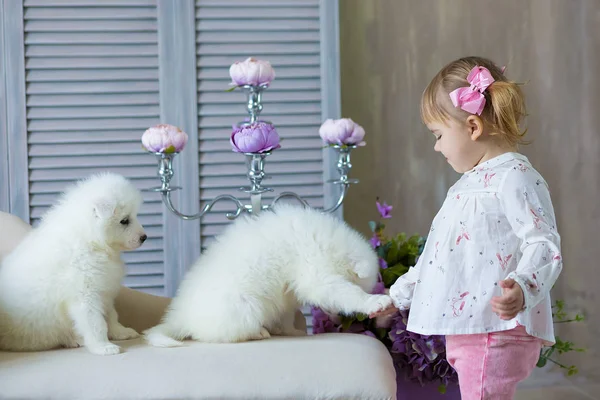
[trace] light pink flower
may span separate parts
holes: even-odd
[[[160,124],[146,130],[142,136],[142,145],[146,150],[157,153],[169,153],[180,152],[185,146],[189,136],[182,130],[175,126],[167,124]]]
[[[331,145],[337,144],[338,145],[350,145],[363,146],[367,143],[363,141],[365,134],[364,128],[348,118],[336,119],[338,120],[328,119],[320,126],[319,133],[325,143]]]
[[[232,81],[231,85],[239,86],[250,85],[257,86],[271,83],[275,79],[275,74],[274,70],[269,62],[253,58],[249,58],[242,62],[236,62],[232,64],[229,71]]]

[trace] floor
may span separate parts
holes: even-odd
[[[527,388],[519,389],[515,398],[515,400],[600,400],[600,384],[590,384],[578,385],[576,386],[571,384],[567,386],[548,386],[536,388]]]
[[[515,400],[600,400],[600,383],[586,382],[575,382],[567,380],[560,372],[548,372],[537,369],[528,380],[522,383],[516,394]]]

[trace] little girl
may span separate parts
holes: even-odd
[[[520,131],[519,124],[525,113],[523,93],[516,84],[505,77],[503,70],[484,58],[468,57],[451,62],[438,73],[425,90],[421,102],[422,118],[435,137],[434,150],[441,153],[454,170],[464,174],[449,191],[443,205],[433,221],[424,250],[416,265],[396,281],[389,291],[395,306],[378,314],[386,314],[397,309],[411,309],[407,330],[426,335],[446,335],[448,361],[458,372],[462,400],[488,399],[505,400],[513,398],[517,384],[529,375],[537,362],[542,344],[554,344],[550,292],[561,270],[560,239],[556,226],[554,211],[546,182],[523,155],[516,152],[517,145],[523,142],[524,132]]]

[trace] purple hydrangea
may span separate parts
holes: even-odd
[[[312,313],[313,333],[316,334],[326,333],[333,332],[339,332],[341,327],[330,319],[330,318],[325,312],[318,308],[312,307]]]
[[[400,311],[394,318],[389,333],[389,337],[392,342],[390,352],[398,369],[406,370],[406,375],[409,379],[419,381],[421,384],[439,379],[444,384],[459,382],[455,371],[448,363],[446,359],[445,346],[445,337],[438,335],[422,335],[407,331],[408,311]]]

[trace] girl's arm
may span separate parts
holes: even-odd
[[[500,186],[499,196],[507,219],[515,233],[521,240],[520,248],[522,255],[515,271],[508,274],[507,279],[514,279],[519,285],[523,291],[525,300],[524,306],[529,309],[535,306],[547,295],[557,279],[562,269],[562,259],[560,249],[560,237],[557,231],[554,210],[546,183],[538,173],[530,168],[509,170]]]

